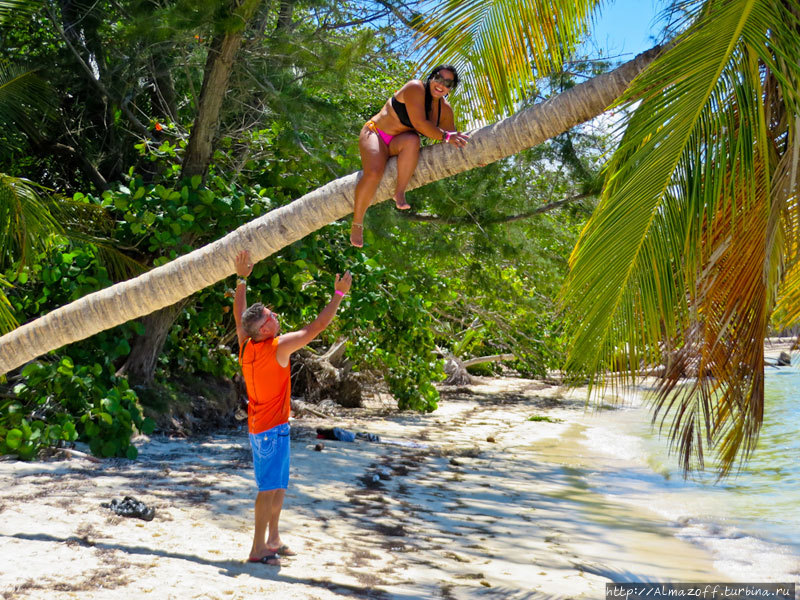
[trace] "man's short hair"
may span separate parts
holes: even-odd
[[[256,336],[260,327],[263,323],[265,308],[266,308],[262,303],[258,302],[248,307],[242,314],[242,327],[247,336],[252,338]]]

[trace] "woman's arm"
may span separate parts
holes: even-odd
[[[465,146],[470,137],[455,130],[453,110],[446,101],[442,103],[442,110],[439,121],[443,128],[438,127],[425,118],[425,87],[422,82],[415,80],[405,85],[401,90],[409,117],[416,131],[432,139],[443,141],[459,147]],[[435,98],[433,102],[438,102]]]
[[[425,85],[417,79],[406,84],[400,91],[410,119],[415,130],[429,138],[436,140],[443,140],[446,130],[440,128],[426,118],[425,111]]]
[[[441,108],[440,118],[439,120],[440,124],[445,130],[445,141],[459,147],[465,146],[469,139],[469,135],[457,131],[454,121],[454,113],[451,106],[445,101],[444,101]]]
[[[441,111],[439,122],[441,127],[446,131],[456,131],[456,128],[454,120],[454,113],[451,106],[445,101],[443,101]]]

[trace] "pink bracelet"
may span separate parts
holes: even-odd
[[[336,291],[335,289],[335,294],[340,295],[338,296],[344,297],[345,295],[346,294],[342,291],[337,289]]]
[[[451,132],[447,131],[444,133],[443,140],[446,143],[448,143],[451,136]]]

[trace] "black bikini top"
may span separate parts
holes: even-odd
[[[407,111],[405,103],[400,102],[395,96],[391,96],[391,104],[397,115],[401,123],[405,126],[414,129]],[[429,84],[426,84],[425,89],[425,97],[426,119],[429,117],[432,105],[432,96],[429,89]],[[442,99],[439,99],[436,127],[437,125],[438,128],[441,114],[441,105]]]

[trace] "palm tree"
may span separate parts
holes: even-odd
[[[233,273],[233,257],[243,248],[249,249],[254,260],[260,260],[312,232],[350,213],[357,174],[352,174],[330,183],[283,207],[266,214],[217,241],[136,278],[94,293],[24,325],[0,338],[0,373],[5,373],[46,352],[171,305]],[[599,114],[623,93],[634,77],[652,61],[658,52],[656,48],[623,65],[614,71],[597,77],[502,121],[475,131],[468,147],[463,150],[444,145],[425,148],[411,183],[412,188],[497,160],[538,144]],[[396,163],[391,160],[375,198],[381,201],[391,197],[396,173]]]
[[[632,384],[643,369],[665,362],[666,370],[653,403],[653,422],[668,430],[685,468],[703,467],[705,450],[716,449],[722,476],[754,448],[763,416],[764,388],[763,342],[774,314],[784,327],[800,322],[800,205],[798,201],[798,160],[800,156],[800,4],[795,0],[675,0],[668,9],[678,17],[669,29],[680,32],[666,44],[667,49],[633,84],[619,103],[632,111],[621,144],[608,165],[602,199],[571,256],[571,271],[564,293],[565,306],[574,323],[566,371],[588,377],[592,384]],[[424,42],[432,42],[431,61],[462,55],[466,59],[468,102],[488,114],[507,111],[526,93],[532,71],[539,75],[558,67],[560,55],[551,49],[569,48],[597,2],[562,3],[532,31],[523,11],[544,10],[538,3],[519,3],[503,0],[449,0],[421,27]],[[690,386],[678,386],[687,375],[697,376]]]
[[[19,261],[22,266],[28,257],[36,251],[46,248],[55,234],[62,230],[48,209],[37,185],[32,182],[0,173],[0,249],[0,271]],[[4,292],[0,288],[0,331],[7,332],[15,328],[17,324],[10,309],[10,304]],[[4,285],[9,285],[4,279],[0,279]]]
[[[753,0],[711,0],[691,6],[686,30],[675,39],[673,47],[654,63],[629,89],[624,100],[642,99],[609,166],[604,193],[571,258],[572,270],[565,293],[566,306],[577,318],[567,370],[601,381],[606,373],[623,365],[612,377],[624,383],[636,377],[641,365],[667,364],[654,401],[653,421],[667,428],[687,470],[704,464],[704,447],[717,450],[721,475],[731,472],[737,456],[746,457],[754,448],[763,417],[764,391],[763,344],[783,286],[790,291],[799,285],[797,262],[800,231],[797,179],[800,124],[800,44],[798,40],[800,5],[793,1]],[[797,322],[797,295],[784,295],[787,323]],[[677,385],[689,375],[697,378],[688,386]]]
[[[0,272],[17,259],[23,264],[33,251],[45,247],[54,233],[62,231],[57,222],[49,212],[40,186],[22,178],[13,177],[0,173]],[[38,77],[35,72],[0,60],[0,127],[9,130],[16,130],[27,134],[36,133],[35,115],[47,115],[52,108],[50,93],[45,82]],[[2,288],[8,286],[7,280],[0,278],[0,332],[8,332],[18,324],[10,311],[10,304]],[[19,8],[16,2],[0,2],[0,20],[12,8]]]

